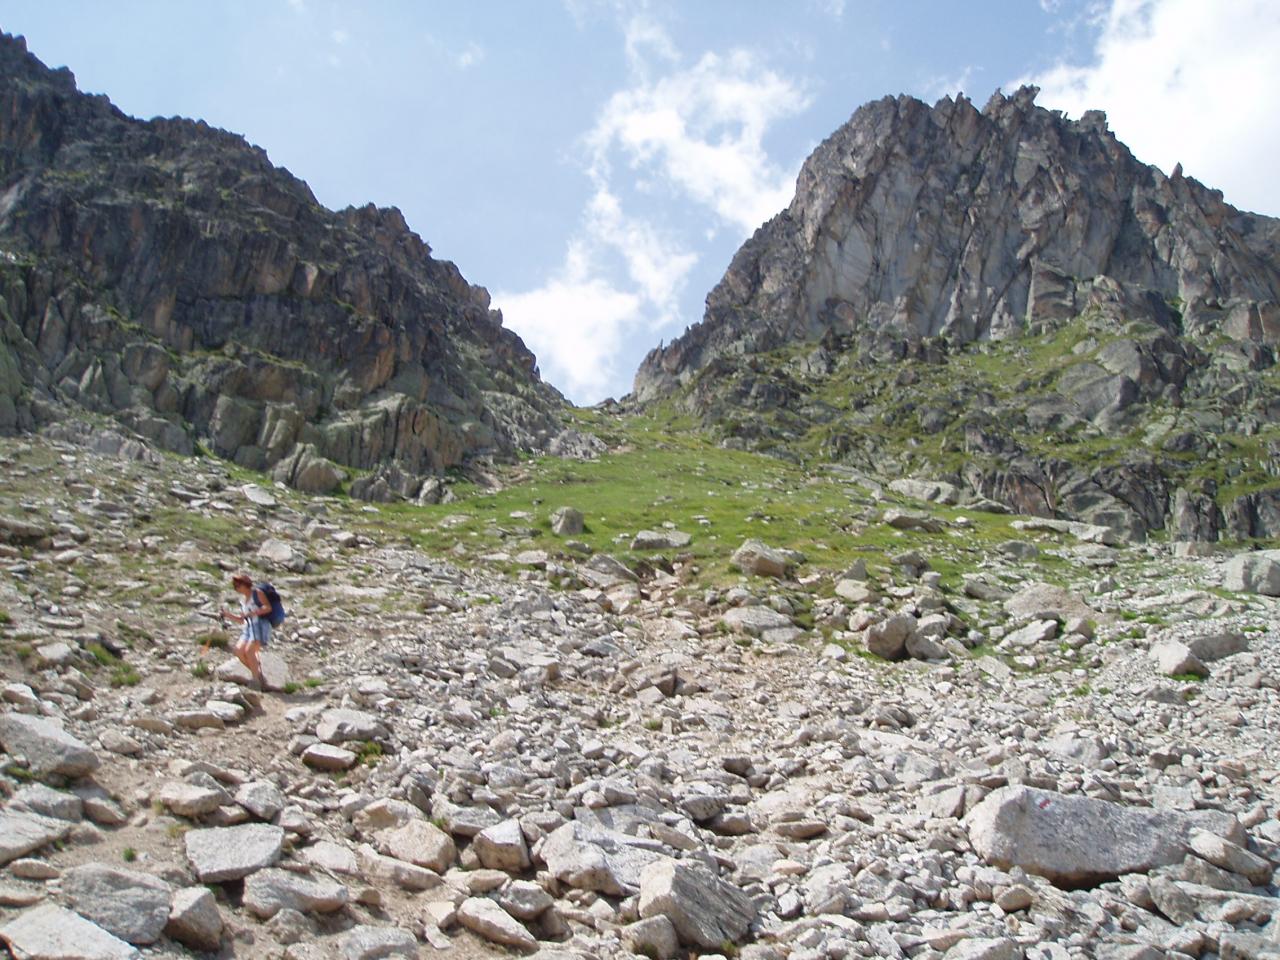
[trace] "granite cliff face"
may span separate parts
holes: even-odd
[[[1172,177],[1141,163],[1107,129],[1104,115],[1091,111],[1076,122],[1034,105],[1034,87],[1007,97],[997,93],[981,112],[963,97],[929,106],[907,96],[868,103],[811,155],[799,175],[794,201],[745,243],[708,299],[704,320],[642,362],[634,392],[643,403],[669,396],[738,443],[795,455],[799,446],[843,462],[883,461],[893,469],[939,472],[1023,511],[1104,519],[1140,533],[1172,522],[1179,534],[1195,539],[1280,536],[1280,506],[1267,489],[1280,469],[1272,434],[1280,403],[1271,376],[1280,329],[1280,221],[1235,210],[1218,193],[1174,170]],[[1218,472],[1198,469],[1195,458],[1237,458],[1246,462]]]
[[[415,494],[423,478],[474,458],[542,446],[557,432],[561,397],[539,379],[535,358],[491,308],[486,290],[468,283],[452,263],[436,260],[396,209],[322,207],[303,183],[237,136],[186,119],[135,121],[102,98],[79,93],[68,70],[49,70],[27,52],[23,40],[5,36],[0,48],[0,430],[33,429],[78,408],[102,414],[163,448],[186,453],[202,442],[216,453],[314,491],[335,487],[345,467],[386,473],[357,483],[357,491],[378,497]]]

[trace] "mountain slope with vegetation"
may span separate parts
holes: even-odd
[[[559,432],[560,395],[539,379],[535,358],[490,307],[487,291],[468,283],[450,262],[436,260],[396,209],[352,208],[333,213],[320,205],[306,186],[239,137],[186,119],[134,120],[104,98],[81,94],[68,70],[49,70],[27,51],[21,38],[3,37],[0,44],[0,319],[0,430],[31,429],[62,418],[68,408],[103,415],[162,448],[189,453],[198,445],[254,469],[272,468],[293,485],[326,492],[363,470],[391,470],[363,485],[372,495],[415,495],[427,476],[477,460],[544,446]]]
[[[1280,221],[1238,211],[1178,169],[1169,177],[1135,160],[1095,111],[1076,121],[1035,106],[1033,87],[1007,98],[997,93],[981,112],[963,98],[929,107],[909,97],[889,98],[864,106],[805,162],[793,203],[746,242],[709,298],[704,320],[646,358],[635,379],[640,403],[671,403],[731,444],[797,458],[849,463],[888,476],[903,472],[945,480],[1023,512],[1097,521],[1138,537],[1159,529],[1190,540],[1273,538],[1280,534],[1280,438],[1275,346],[1280,340]]]

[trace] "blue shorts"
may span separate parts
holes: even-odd
[[[264,649],[268,646],[271,632],[271,626],[269,621],[260,617],[247,622],[244,626],[240,640],[242,642],[256,641]]]

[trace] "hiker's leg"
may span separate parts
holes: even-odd
[[[259,651],[259,642],[255,639],[245,644],[245,652],[246,656],[244,662],[256,679],[261,680],[262,678]]]

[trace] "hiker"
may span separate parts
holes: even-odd
[[[232,649],[234,654],[251,672],[260,689],[265,689],[261,667],[260,652],[268,646],[272,626],[283,622],[285,613],[277,592],[269,583],[255,584],[247,574],[237,573],[232,579],[232,587],[241,597],[241,613],[225,613],[229,618],[244,625],[241,636]]]

